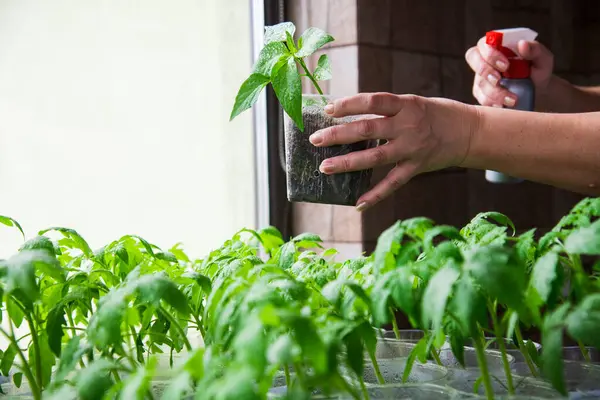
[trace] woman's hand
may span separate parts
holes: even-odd
[[[475,73],[473,88],[473,95],[482,106],[513,107],[516,103],[517,99],[516,95],[498,85],[501,78],[501,72],[507,71],[509,60],[500,51],[487,45],[484,38],[481,38],[475,47],[470,48],[465,55],[466,61]],[[529,42],[521,40],[518,45],[519,55],[523,58],[532,61],[531,78],[538,92],[543,92],[548,86],[551,80],[554,62],[552,53],[544,46],[536,41]]]
[[[337,118],[347,116],[372,114],[380,117],[360,119],[353,122],[324,129],[310,136],[311,143],[316,146],[329,146],[337,144],[348,144],[366,140],[385,139],[387,143],[370,149],[328,159],[323,161],[320,167],[321,173],[330,174],[361,170],[391,164],[396,165],[382,181],[358,200],[357,209],[361,211],[379,202],[419,173],[460,165],[467,155],[471,136],[478,122],[478,113],[475,107],[449,100],[426,98],[410,95],[397,95],[386,93],[371,93],[339,99],[325,107],[325,111],[330,115]]]

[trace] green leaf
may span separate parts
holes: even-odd
[[[530,283],[535,290],[536,290],[543,302],[547,301],[553,290],[554,282],[557,278],[558,274],[557,270],[560,266],[558,262],[559,258],[558,254],[554,252],[548,252],[537,260],[534,265],[531,276]]]
[[[434,331],[436,331],[441,328],[442,319],[444,315],[447,302],[452,290],[453,285],[459,276],[459,272],[454,267],[443,267],[432,277],[425,290],[423,297],[422,310],[423,322],[426,327],[432,326]]]
[[[72,372],[85,351],[86,348],[80,347],[81,337],[79,336],[73,336],[69,341],[62,352],[61,355],[56,375],[56,381],[62,381],[68,375]]]
[[[460,241],[464,241],[464,239],[457,228],[451,226],[445,225],[439,225],[428,230],[425,234],[423,240],[425,248],[433,248],[433,240],[438,236],[443,236],[448,239]]]
[[[300,75],[299,75],[295,59],[290,58],[279,67],[272,78],[272,83],[276,96],[284,110],[302,132],[304,131],[302,111],[302,88]]]
[[[146,398],[148,390],[150,389],[150,385],[156,365],[156,357],[151,357],[147,360],[146,364],[139,368],[130,376],[124,381],[124,385],[120,393],[121,399],[141,399]]]
[[[394,250],[399,247],[399,242],[402,240],[404,229],[398,221],[379,236],[374,253],[374,268],[377,273],[385,273],[387,270],[395,268]]]
[[[427,350],[428,338],[425,336],[419,340],[415,346],[411,351],[407,359],[405,367],[403,372],[402,381],[404,383],[408,382],[408,379],[412,370],[412,368],[416,359],[422,359],[426,358],[427,354]]]
[[[600,220],[598,220],[587,227],[579,228],[567,236],[565,243],[565,247],[568,252],[572,254],[597,255],[600,255]]]
[[[13,381],[16,387],[19,388],[21,387],[23,374],[24,373],[18,372],[13,375]]]
[[[3,278],[5,282],[5,290],[7,294],[12,294],[19,298],[27,310],[33,308],[33,302],[37,300],[39,296],[39,290],[35,275],[35,270],[41,266],[48,266],[55,267],[57,263],[56,259],[48,254],[48,252],[41,250],[24,250],[4,262],[6,274]]]
[[[330,80],[332,77],[332,71],[330,62],[329,58],[325,53],[318,58],[317,66],[314,71],[313,76],[317,81],[321,81]]]
[[[138,294],[138,300],[143,303],[147,304],[151,304],[157,307],[160,306],[160,301],[163,300],[174,308],[179,312],[183,314],[189,313],[189,308],[187,303],[187,299],[185,296],[172,281],[162,276],[156,274],[154,275],[145,275],[139,278],[135,283]]]
[[[354,329],[344,338],[344,342],[346,349],[346,361],[351,370],[354,371],[357,377],[362,377],[364,369],[364,347],[360,332],[358,329]]]
[[[301,242],[315,242],[320,243],[323,241],[322,240],[319,235],[318,235],[311,233],[303,233],[301,234],[296,236],[291,240],[296,243]]]
[[[292,242],[287,242],[280,248],[279,261],[278,266],[285,270],[290,268],[294,264],[295,260],[296,250],[295,244]]]
[[[452,352],[455,357],[461,366],[465,367],[465,360],[464,356],[465,348],[465,339],[460,333],[455,331],[450,336],[450,344]],[[432,351],[436,351],[434,348]]]
[[[109,374],[110,370],[114,369],[117,366],[112,362],[105,358],[99,358],[87,366],[87,368],[80,370],[75,380],[75,386],[78,392],[78,398],[82,400],[102,400],[105,394],[114,383]]]
[[[277,365],[288,365],[293,362],[294,358],[299,355],[299,350],[289,334],[283,334],[276,339],[269,347],[267,355],[268,360],[270,364]]]
[[[52,375],[52,368],[55,364],[56,360],[54,355],[48,344],[48,339],[46,333],[41,333],[38,337],[39,354],[33,345],[29,347],[29,360],[33,366],[37,364],[38,357],[42,368],[41,373],[41,378],[43,387],[46,387],[50,382]],[[33,375],[37,375],[35,371]]]
[[[486,300],[476,288],[475,284],[468,274],[463,274],[457,281],[455,285],[453,297],[451,299],[448,307],[459,322],[462,333],[466,336],[470,336],[476,334],[477,323],[485,324],[487,319]]]
[[[284,43],[280,42],[272,42],[263,47],[253,68],[253,73],[266,77],[271,78],[274,66],[282,59],[291,57],[289,52]]]
[[[266,26],[264,36],[264,44],[267,45],[273,42],[285,42],[287,38],[287,32],[292,36],[294,35],[296,29],[294,24],[291,22],[284,22],[271,26]]]
[[[25,239],[25,235],[23,230],[20,224],[15,220],[9,217],[5,216],[0,216],[0,223],[9,227],[16,227],[21,233],[23,237],[23,239]]]
[[[21,246],[20,251],[25,250],[44,250],[48,252],[52,256],[56,256],[55,247],[53,242],[48,238],[44,236],[37,236],[27,241]]]
[[[66,325],[66,322],[64,314],[64,308],[61,303],[50,310],[46,319],[46,332],[48,336],[48,342],[49,346],[52,351],[57,357],[61,357],[62,339],[64,335],[63,326]]]
[[[14,303],[14,301],[7,301],[6,304],[6,309],[10,316],[10,320],[14,323],[15,327],[19,328],[20,327],[22,323],[24,318],[24,314],[21,308]]]
[[[294,337],[301,349],[303,358],[311,361],[316,374],[322,374],[328,372],[328,355],[326,347],[310,319],[306,318],[295,318],[292,322],[292,328],[294,333]]]
[[[270,79],[264,75],[253,73],[241,86],[236,97],[235,102],[230,117],[230,121],[243,112],[251,108],[257,101],[261,92],[267,85],[270,81]]]
[[[0,370],[3,376],[9,376],[10,371],[13,365],[17,352],[16,347],[11,343],[6,350],[5,350],[0,363]]]
[[[466,260],[465,267],[476,281],[492,298],[497,299],[501,302],[516,310],[521,309],[524,300],[523,295],[526,284],[525,268],[518,261],[510,249],[497,246],[479,247]],[[506,290],[506,288],[511,288],[511,290]]]
[[[319,28],[311,27],[306,30],[301,36],[302,42],[302,46],[296,54],[296,57],[302,58],[310,55],[328,43],[334,41],[334,38]]]
[[[513,236],[515,232],[516,234],[516,229],[512,220],[505,215],[501,213],[497,212],[486,212],[478,215],[476,218],[478,217],[484,219],[489,219],[493,220],[497,223],[511,228],[513,232]]]
[[[569,303],[565,303],[547,316],[544,321],[542,329],[542,353],[541,357],[542,365],[542,370],[546,378],[549,379],[555,389],[563,395],[567,394],[564,377],[563,344],[563,322],[568,313],[570,305]]]
[[[415,298],[416,290],[413,289],[414,274],[407,268],[400,268],[390,272],[382,277],[387,282],[386,285],[389,289],[395,307],[401,310],[410,317],[414,317],[415,309],[417,302]]]
[[[69,228],[57,227],[51,227],[41,231],[37,235],[43,235],[50,231],[56,231],[61,233],[65,238],[70,239],[69,243],[72,247],[80,250],[87,256],[92,256],[93,252],[88,244],[78,232],[74,230]]]
[[[290,31],[286,31],[286,42],[288,50],[293,54],[295,54],[297,50],[295,45],[293,37],[289,32]]]
[[[569,335],[576,340],[588,345],[600,348],[600,336],[598,330],[600,323],[600,293],[592,294],[584,298],[582,302],[574,308],[565,321]]]
[[[126,312],[126,305],[125,298],[131,293],[129,288],[119,287],[111,290],[101,298],[97,310],[90,319],[87,331],[90,342],[99,348],[104,348],[110,345],[116,345],[120,344],[122,340],[120,327]]]

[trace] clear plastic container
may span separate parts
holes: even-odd
[[[372,169],[327,175],[320,172],[319,167],[325,159],[371,148],[377,146],[377,140],[368,140],[346,145],[335,145],[327,147],[316,147],[310,143],[309,136],[322,129],[337,125],[348,123],[368,116],[356,116],[341,118],[332,118],[324,112],[324,106],[333,99],[331,96],[303,95],[303,114],[304,132],[300,130],[289,116],[284,112],[285,153],[286,167],[287,191],[288,200],[294,202],[305,202],[355,206],[358,200],[369,188],[372,175]]]
[[[407,383],[432,383],[445,382],[449,371],[444,367],[430,363],[421,363],[415,360],[412,366],[411,370],[407,379]],[[385,384],[402,384],[404,372],[407,364],[407,358],[394,358],[390,359],[378,359],[377,363]],[[370,385],[379,385],[375,369],[371,361],[365,361],[365,365],[363,377],[365,384]]]
[[[505,338],[505,345],[507,354],[509,354],[515,358],[515,362],[524,362],[525,359],[518,346],[515,345],[512,340]],[[488,345],[487,349],[499,351],[499,347],[498,343],[495,338],[491,337],[486,337],[485,339],[486,341],[495,340]],[[465,342],[465,347],[473,348],[471,338]],[[539,354],[542,345],[536,342],[532,342],[536,348]],[[527,343],[527,341],[524,342]]]

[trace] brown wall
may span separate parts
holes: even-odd
[[[539,39],[555,53],[557,73],[578,84],[600,84],[600,2],[592,0],[288,0],[288,18],[298,25],[299,31],[311,25],[328,30],[336,39],[334,45],[324,50],[332,59],[334,79],[326,87],[334,95],[345,95],[360,92],[382,91],[446,97],[469,103],[475,103],[471,93],[472,75],[464,60],[464,52],[490,29],[525,26],[539,31]],[[450,169],[416,177],[392,197],[360,217],[351,208],[302,204],[294,204],[294,228],[296,232],[309,230],[322,234],[334,245],[348,245],[348,255],[355,255],[361,242],[363,250],[370,252],[381,232],[396,220],[419,216],[427,216],[440,223],[462,226],[478,212],[493,210],[506,213],[522,231],[536,226],[542,231],[550,228],[581,196],[530,182],[514,185],[494,185],[486,182],[481,171]],[[376,171],[376,179],[383,177],[389,168]]]

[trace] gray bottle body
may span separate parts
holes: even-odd
[[[533,111],[535,106],[535,87],[530,78],[520,79],[516,79],[502,78],[499,84],[517,96],[517,102],[513,109],[525,111]],[[494,171],[486,170],[485,176],[487,181],[494,183],[518,183],[523,182],[523,179],[514,177]]]

